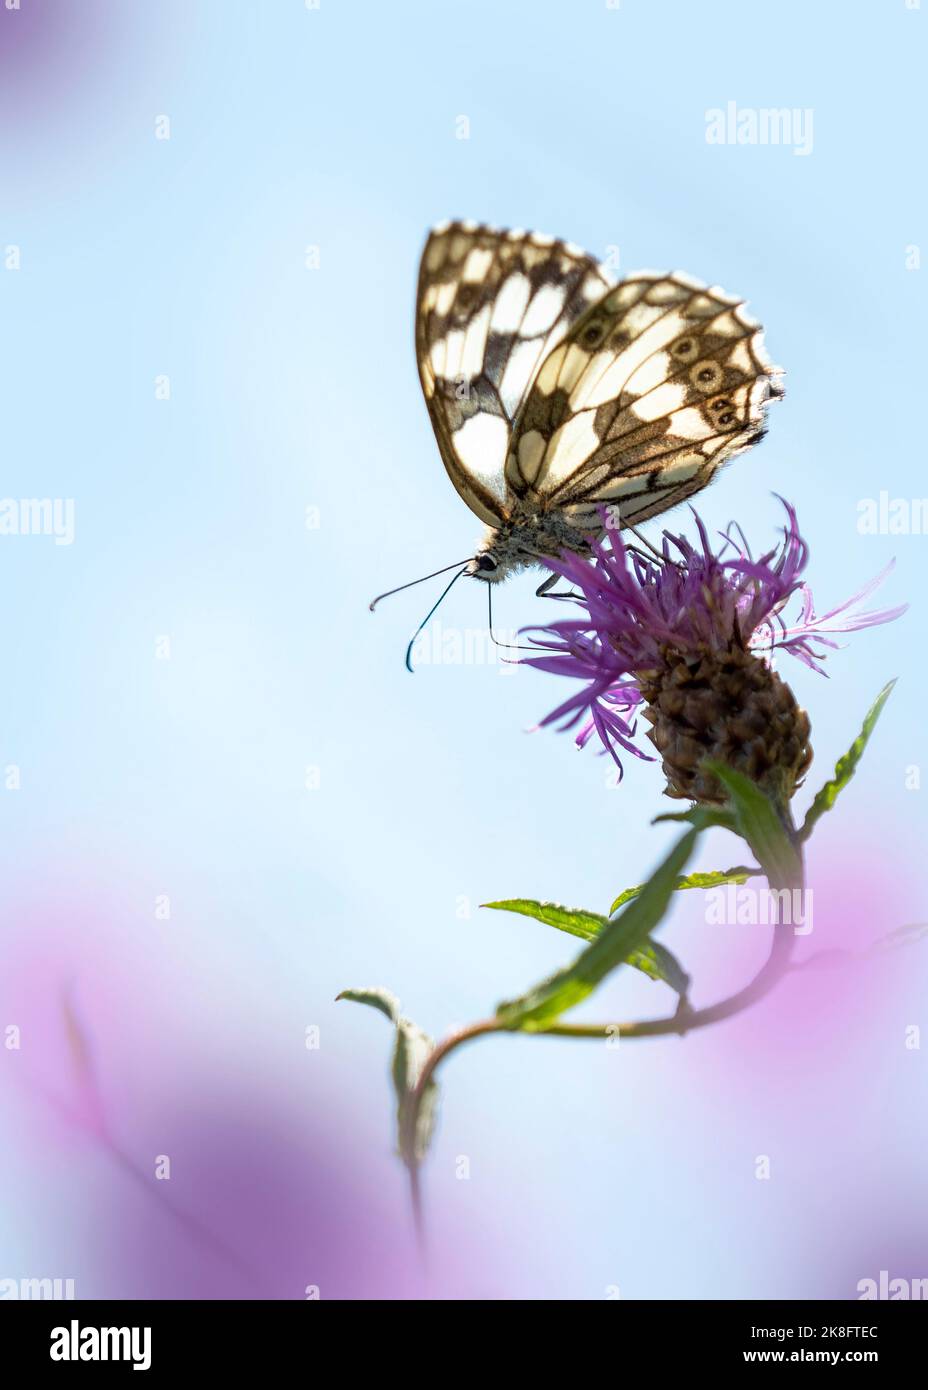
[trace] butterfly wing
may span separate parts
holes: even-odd
[[[768,401],[782,394],[778,372],[765,353],[760,325],[744,312],[743,302],[680,274],[640,273],[621,282],[581,316],[543,362],[515,422],[505,470],[507,486],[530,509],[558,511],[566,520],[587,531],[599,529],[602,505],[618,504],[619,521],[635,523],[664,511],[708,485],[719,465],[761,437]]]
[[[496,527],[508,516],[510,500],[503,475],[514,420],[536,371],[552,348],[613,282],[591,256],[563,242],[520,231],[502,231],[459,221],[432,230],[422,253],[417,294],[416,349],[419,373],[431,421],[447,471],[463,500],[485,523]]]

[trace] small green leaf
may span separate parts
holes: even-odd
[[[504,1002],[497,1010],[497,1016],[505,1026],[530,1031],[542,1028],[587,997],[605,977],[643,947],[650,934],[661,922],[677,881],[694,848],[700,829],[694,826],[682,836],[639,895],[618,917],[611,918],[606,926],[569,967],[558,972],[518,999]]]
[[[364,1004],[379,1010],[392,1022],[396,1023],[400,1015],[400,1003],[396,996],[390,991],[381,987],[370,987],[352,990],[345,990],[336,996],[336,1002],[343,1000]]]
[[[795,888],[801,884],[802,874],[801,858],[773,802],[758,786],[743,774],[717,761],[707,760],[703,765],[721,781],[729,795],[738,833],[746,840],[764,871],[770,885],[774,889]]]
[[[409,1135],[409,1107],[424,1064],[434,1045],[432,1040],[423,1030],[406,1018],[400,1018],[397,1023],[396,1037],[392,1065],[392,1073],[397,1100],[398,1148],[405,1163],[411,1167],[421,1162],[427,1152],[434,1130],[438,1099],[438,1088],[434,1079],[428,1082],[419,1106],[415,1134]]]
[[[592,940],[597,936],[608,919],[602,915],[581,909],[568,908],[557,903],[518,898],[481,904],[484,908],[507,911],[531,917],[546,924],[588,941]]]
[[[729,809],[694,806],[685,812],[665,813],[653,818],[652,825],[667,822],[687,823],[701,829],[716,827],[730,830],[734,833],[738,833],[734,814]]]
[[[425,1062],[434,1045],[432,1039],[412,1021],[402,1016],[399,999],[390,991],[380,986],[342,991],[336,999],[369,1005],[382,1013],[395,1025],[395,1039],[391,1067],[391,1073],[397,1104],[397,1139],[400,1155],[408,1167],[415,1167],[424,1157],[433,1134],[439,1094],[437,1085],[432,1079],[428,1082],[421,1100],[414,1134],[410,1134],[411,1101]]]
[[[726,884],[743,884],[748,878],[760,875],[762,871],[758,867],[735,866],[725,871],[696,872],[682,877],[676,885],[675,891],[697,888],[704,889]],[[639,895],[645,885],[641,884],[624,890],[613,903],[610,909],[611,916],[628,902]]]
[[[587,941],[593,941],[609,923],[609,917],[584,910],[568,908],[559,904],[528,899],[514,899],[482,904],[487,908],[509,911],[530,917]],[[682,997],[686,995],[689,985],[689,977],[671,952],[657,943],[651,942],[630,955],[626,963],[657,981],[663,981]]]
[[[646,946],[630,955],[627,962],[652,978],[663,981],[685,1002],[687,998],[691,980],[676,957],[661,943],[651,940]]]
[[[818,820],[833,807],[839,794],[848,784],[855,772],[879,717],[896,683],[895,678],[883,688],[865,717],[860,734],[848,750],[836,763],[834,777],[824,784],[815,797],[799,833],[799,839],[804,842],[809,838]]]

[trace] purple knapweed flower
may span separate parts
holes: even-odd
[[[665,531],[660,558],[625,543],[617,529],[593,544],[590,558],[570,553],[546,563],[576,587],[579,616],[532,631],[540,654],[526,660],[541,670],[582,679],[585,686],[549,714],[542,725],[562,721],[562,728],[578,728],[577,743],[582,747],[595,732],[618,763],[618,749],[647,758],[636,742],[636,713],[652,724],[647,736],[662,756],[668,795],[709,802],[725,800],[719,781],[701,766],[709,758],[736,767],[783,801],[797,789],[811,759],[808,717],[772,666],[773,653],[782,649],[820,673],[827,649],[838,646],[832,636],[885,622],[901,615],[907,605],[874,613],[853,610],[885,577],[892,565],[850,600],[818,617],[810,591],[802,579],[809,553],[792,507],[785,503],[787,518],[781,546],[754,560],[738,529],[731,525],[714,551],[705,527],[695,512],[699,545]],[[796,593],[801,598],[795,622],[787,623],[783,610]]]

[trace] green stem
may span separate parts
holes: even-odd
[[[793,942],[793,928],[781,924],[775,927],[769,956],[763,967],[746,987],[711,1006],[698,1010],[685,1009],[667,1017],[632,1022],[582,1025],[554,1024],[540,1031],[552,1036],[598,1038],[609,1036],[623,1038],[638,1038],[685,1034],[727,1019],[753,1005],[770,993],[790,969],[790,958]]]
[[[755,977],[742,989],[715,1004],[699,1010],[683,1009],[670,1016],[646,1020],[597,1024],[578,1024],[556,1023],[533,1031],[533,1035],[572,1038],[601,1039],[607,1037],[630,1039],[686,1034],[722,1021],[751,1007],[771,992],[790,969],[794,933],[791,925],[780,923],[775,926],[768,958]],[[408,1139],[415,1134],[419,1110],[426,1087],[441,1063],[453,1052],[466,1043],[488,1034],[524,1032],[503,1025],[494,1017],[458,1030],[439,1043],[426,1060],[407,1109],[406,1130]],[[409,1167],[413,1206],[421,1234],[421,1195],[419,1165],[413,1162]]]

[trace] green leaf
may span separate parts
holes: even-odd
[[[397,1119],[398,1145],[401,1157],[410,1168],[421,1162],[427,1152],[434,1130],[439,1093],[436,1081],[429,1079],[419,1106],[415,1134],[409,1134],[412,1097],[424,1064],[434,1045],[433,1041],[423,1030],[406,1018],[400,1018],[397,1023],[396,1038],[391,1068],[397,1100]]]
[[[587,941],[593,941],[609,924],[609,917],[581,909],[568,908],[559,904],[528,899],[513,899],[483,904],[486,908],[509,911],[530,917]],[[686,995],[690,983],[689,977],[671,952],[657,943],[651,942],[629,956],[626,963],[657,981],[663,981],[682,997]]]
[[[758,867],[744,866],[735,866],[725,871],[716,871],[696,872],[680,878],[675,887],[675,891],[697,888],[704,889],[726,884],[743,884],[750,877],[758,876],[762,872]],[[628,902],[639,895],[645,885],[641,884],[624,890],[613,903],[610,909],[611,916]]]
[[[412,1098],[425,1062],[434,1047],[433,1040],[419,1027],[401,1014],[399,999],[390,991],[380,986],[342,991],[336,998],[370,1006],[384,1014],[395,1025],[395,1038],[391,1066],[391,1073],[397,1104],[397,1139],[400,1155],[409,1167],[415,1167],[425,1156],[434,1130],[439,1091],[434,1079],[428,1082],[420,1103],[414,1135],[410,1133],[410,1123]]]
[[[634,966],[644,973],[667,984],[684,1002],[687,998],[691,980],[676,957],[661,943],[650,940],[645,947],[629,956],[627,963]]]
[[[701,829],[715,827],[727,829],[734,833],[738,833],[734,814],[729,809],[694,806],[685,812],[665,813],[653,818],[652,825],[667,822],[687,823]]]
[[[661,922],[677,881],[692,852],[700,831],[698,826],[694,826],[682,836],[639,895],[618,917],[610,918],[606,926],[568,968],[558,972],[518,999],[501,1003],[496,1015],[506,1027],[531,1031],[542,1028],[587,997],[606,976],[644,946],[650,934]]]
[[[359,989],[342,991],[336,998],[336,1002],[343,1000],[364,1004],[379,1010],[392,1022],[396,1023],[400,1015],[400,1004],[396,996],[390,991],[381,987],[370,987]]]
[[[763,870],[771,887],[775,889],[794,888],[800,886],[802,879],[801,857],[773,802],[755,783],[741,773],[717,761],[707,760],[703,765],[721,781],[729,795],[738,833],[747,841]]]
[[[878,719],[896,683],[895,678],[883,688],[865,717],[860,733],[849,749],[836,763],[834,777],[824,784],[815,797],[799,833],[799,839],[804,842],[809,838],[818,820],[833,807],[838,796],[854,775]]]
[[[520,898],[486,903],[481,905],[485,908],[508,911],[530,917],[590,942],[597,936],[608,919],[601,914],[579,909],[569,908],[556,903]]]

